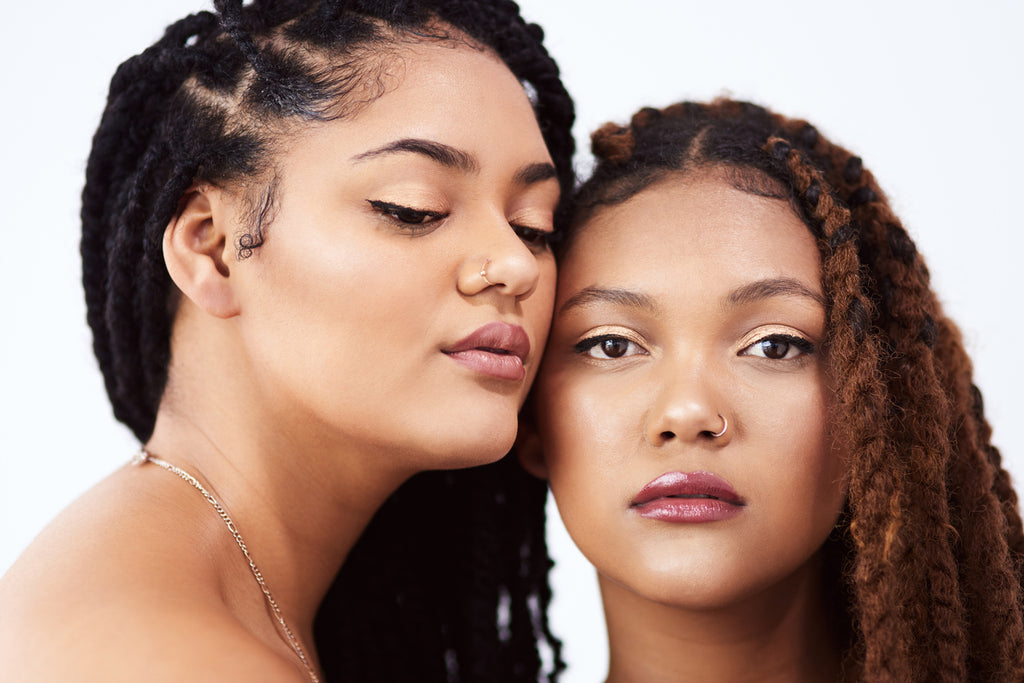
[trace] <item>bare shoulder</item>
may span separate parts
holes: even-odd
[[[307,680],[284,646],[275,650],[273,634],[257,636],[233,616],[224,602],[215,572],[216,543],[206,538],[202,527],[189,528],[187,519],[175,514],[172,501],[161,501],[145,490],[139,495],[116,495],[122,491],[116,474],[68,508],[36,540],[0,581],[0,680],[33,682],[64,681],[222,681],[229,680],[299,682]]]
[[[0,680],[21,681],[28,683],[54,683],[72,680],[85,683],[149,681],[155,683],[243,681],[286,683],[302,683],[307,680],[295,664],[216,611],[202,612],[178,609],[155,611],[146,606],[129,610],[115,604],[110,609],[90,614],[72,613],[60,624],[47,623],[29,624],[0,645]]]

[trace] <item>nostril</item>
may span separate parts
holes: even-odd
[[[670,431],[664,431],[660,433],[660,438],[664,441],[668,441],[672,439],[676,436],[674,432]]]

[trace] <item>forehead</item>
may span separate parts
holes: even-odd
[[[329,154],[338,163],[343,163],[362,153],[401,139],[428,140],[456,148],[478,159],[482,166],[544,161],[550,159],[531,104],[524,88],[500,58],[492,51],[460,42],[405,43],[382,59],[377,81],[379,92],[366,92],[367,101],[353,115],[324,122],[296,125],[290,144],[280,146],[288,157]],[[284,160],[283,166],[309,163],[308,159]]]
[[[560,265],[559,301],[588,286],[615,286],[676,293],[684,286],[688,291],[706,290],[706,294],[753,279],[787,276],[800,278],[820,292],[820,256],[813,236],[785,199],[770,198],[737,189],[720,174],[704,174],[696,176],[671,176],[648,187],[622,203],[600,209],[579,226],[572,243]]]
[[[476,112],[488,112],[500,108],[509,109],[510,113],[535,118],[526,91],[500,57],[490,49],[480,48],[464,42],[406,43],[383,60],[381,79],[384,87],[383,93],[354,118],[379,117],[382,112],[398,117],[403,115],[436,119],[454,118],[460,120],[477,117]]]

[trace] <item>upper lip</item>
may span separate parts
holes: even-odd
[[[713,473],[701,471],[687,473],[675,471],[662,474],[642,488],[632,501],[631,506],[640,506],[660,498],[679,497],[700,497],[720,500],[735,505],[745,505],[745,502],[725,479]]]
[[[525,361],[531,349],[529,337],[523,328],[517,325],[496,321],[484,325],[450,347],[443,349],[443,352],[448,354],[477,349],[493,353],[514,355]]]

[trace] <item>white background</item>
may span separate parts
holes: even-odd
[[[579,168],[587,168],[586,133],[608,119],[625,120],[638,106],[728,93],[807,118],[833,139],[856,151],[873,170],[928,260],[939,295],[964,331],[998,444],[1013,475],[1024,481],[1024,428],[1016,418],[1024,372],[1019,278],[1024,250],[1022,96],[1024,84],[1024,5],[1011,0],[977,2],[873,0],[837,4],[818,0],[744,0],[732,3],[601,0],[522,0],[525,16],[542,24],[578,108]],[[0,24],[0,119],[4,136],[0,169],[0,283],[4,299],[0,337],[0,571],[4,571],[45,523],[80,492],[129,457],[135,445],[127,430],[114,423],[91,352],[80,287],[78,200],[89,146],[115,65],[157,39],[166,23],[208,4],[200,0],[91,0],[16,4]],[[558,566],[554,574],[553,628],[564,638],[570,669],[564,683],[596,682],[604,673],[605,643],[597,593],[589,565],[574,551],[552,508],[551,541]]]

